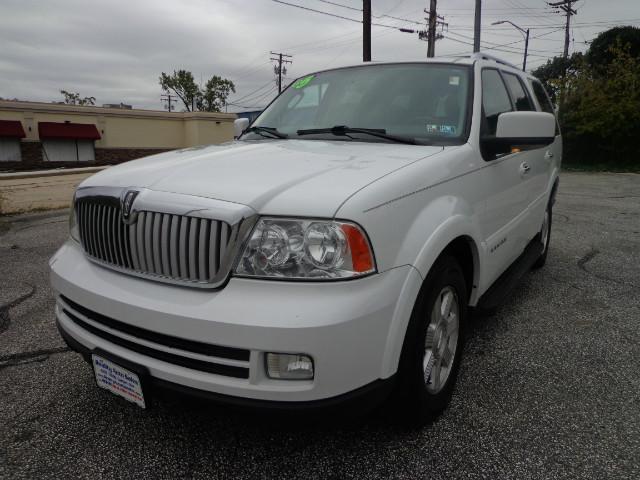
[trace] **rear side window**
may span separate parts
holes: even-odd
[[[534,93],[543,111],[555,115],[555,111],[553,106],[544,88],[540,82],[536,80],[530,80],[531,85]],[[559,136],[560,132],[558,123],[556,120],[556,125],[555,134]]]
[[[534,111],[535,108],[525,90],[525,88],[520,79],[514,74],[503,72],[503,77],[511,93],[517,111]]]
[[[541,83],[538,81],[533,80],[531,83],[535,96],[543,111],[548,113],[555,114],[554,109]]]
[[[513,109],[509,96],[503,81],[497,70],[491,69],[484,69],[482,72],[482,96],[483,110],[486,121],[486,133],[490,135],[495,135],[497,127],[498,116],[502,113],[512,111]]]

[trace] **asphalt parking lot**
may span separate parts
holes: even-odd
[[[95,387],[90,368],[77,354],[68,351],[56,331],[46,262],[67,236],[66,211],[0,218],[0,478],[491,478],[545,479],[558,478],[640,478],[640,202],[640,175],[563,173],[555,211],[550,253],[545,269],[527,274],[510,299],[491,317],[475,319],[469,329],[460,375],[450,408],[434,423],[416,432],[396,425],[381,411],[354,423],[328,422],[309,424],[271,422],[202,404],[173,399],[146,412]]]

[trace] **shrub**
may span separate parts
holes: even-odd
[[[565,89],[560,112],[560,121],[563,133],[565,149],[565,161],[570,164],[577,163],[593,166],[597,165],[611,168],[640,169],[640,58],[632,54],[629,47],[618,42],[610,48],[611,60],[606,66],[594,65],[583,61],[576,74],[563,83]]]

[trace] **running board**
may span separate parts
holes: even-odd
[[[490,312],[500,305],[509,295],[513,290],[519,281],[531,268],[542,253],[543,247],[537,236],[527,246],[524,251],[490,287],[482,296],[479,300],[476,309],[479,313],[486,312]]]

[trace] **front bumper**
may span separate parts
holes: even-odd
[[[391,395],[394,385],[395,375],[383,380],[378,380],[350,392],[326,399],[307,401],[279,401],[261,400],[225,395],[209,391],[197,389],[153,377],[145,378],[145,397],[148,401],[149,393],[152,401],[155,397],[173,393],[203,400],[231,406],[273,412],[281,411],[306,413],[320,411],[332,411],[363,413],[380,404]],[[92,364],[91,354],[95,352],[89,349],[70,336],[57,321],[57,326],[61,336],[69,348],[81,354],[87,363]],[[111,359],[117,363],[118,359]]]
[[[397,305],[405,300],[403,292],[414,290],[413,284],[420,281],[417,271],[410,266],[397,268],[359,280],[324,283],[301,283],[232,278],[223,290],[210,291],[166,285],[114,272],[88,261],[77,244],[69,240],[51,260],[51,281],[56,294],[56,317],[62,335],[73,348],[85,354],[97,348],[146,368],[154,384],[227,400],[234,398],[239,401],[285,402],[290,408],[305,402],[331,401],[391,377],[394,371],[387,366],[391,339],[397,337],[392,330],[395,316],[408,310]],[[315,376],[313,380],[290,381],[269,379],[266,374],[264,363],[265,352],[304,353],[313,357]],[[210,355],[203,349],[212,346]]]

